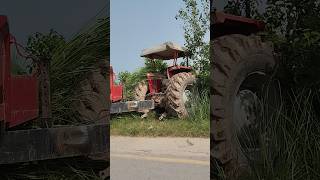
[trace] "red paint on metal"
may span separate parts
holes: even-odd
[[[117,102],[122,100],[123,98],[123,87],[120,83],[118,86],[115,82],[116,78],[115,72],[114,74],[113,69],[111,65],[110,68],[110,98],[112,102]]]
[[[192,71],[192,67],[188,66],[179,66],[175,65],[177,66],[173,65],[175,66],[171,66],[167,68],[167,74],[168,78],[172,78],[171,77],[179,72],[188,72]]]
[[[164,77],[159,74],[153,73],[147,73],[147,78],[148,82],[149,90],[150,95],[155,95],[153,94],[157,93],[161,92],[161,82]]]
[[[0,116],[0,120],[5,122],[9,127],[13,127],[20,124],[36,118],[38,115],[38,86],[37,79],[34,75],[15,76],[11,75],[11,65],[10,42],[10,36],[7,18],[4,16],[0,16]]]
[[[38,112],[38,106],[39,108],[38,99],[38,82],[36,77],[30,76],[12,76],[11,79],[11,87],[12,91],[11,98],[10,97],[11,102],[9,103],[11,106],[11,117],[8,122],[9,123],[9,127],[12,127],[30,120],[37,118],[39,113]]]
[[[222,13],[224,12],[214,12],[211,16],[211,29],[210,33],[211,33],[210,37],[212,38],[216,38],[222,36],[232,34],[241,34],[248,35],[262,31],[265,29],[265,23],[262,21],[252,19],[240,16],[238,16]]]
[[[262,30],[264,29],[265,25],[266,24],[262,21],[260,21],[244,17],[240,16],[236,16],[234,15],[228,14],[221,12],[215,12],[214,19],[214,24],[220,24],[230,22],[239,22],[254,25],[257,29]]]

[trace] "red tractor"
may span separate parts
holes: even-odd
[[[191,106],[190,101],[190,97],[192,93],[192,88],[195,82],[195,76],[192,72],[193,70],[191,66],[189,66],[188,58],[189,54],[186,49],[182,47],[177,44],[170,42],[165,43],[155,47],[143,50],[141,56],[146,58],[151,61],[162,60],[173,60],[173,64],[167,68],[165,72],[159,73],[146,73],[147,81],[143,81],[138,84],[135,89],[135,100],[141,100],[150,99],[154,100],[156,107],[165,109],[165,111],[160,118],[161,119],[168,113],[171,115],[178,116],[179,118],[183,118],[188,116],[188,110]],[[177,64],[177,59],[181,57],[186,57],[186,66],[181,66]]]
[[[11,72],[11,47],[17,48],[17,44],[14,37],[10,34],[8,20],[6,16],[0,16],[0,139],[0,165],[44,160],[62,158],[79,157],[94,158],[95,162],[99,163],[99,171],[108,167],[108,161],[107,157],[109,149],[108,121],[108,117],[101,121],[88,125],[74,126],[68,125],[62,126],[54,126],[51,122],[50,97],[50,86],[48,65],[49,61],[42,61],[39,64],[40,74],[39,78],[36,74],[26,75],[13,75]],[[36,121],[41,122],[41,127],[37,128],[27,128],[21,125],[31,121]],[[106,178],[108,171],[101,171],[101,176]]]
[[[247,146],[243,144],[248,136],[255,138],[260,138],[256,133],[262,111],[261,102],[265,102],[268,106],[268,110],[263,113],[270,113],[275,110],[278,105],[279,95],[279,89],[277,81],[273,79],[273,74],[277,63],[274,54],[272,43],[263,41],[258,33],[264,30],[265,25],[264,22],[238,16],[212,11],[211,14],[211,63],[211,103],[211,163],[211,179],[236,179],[243,173],[249,170],[249,164],[248,159],[252,160],[257,157],[257,153],[260,151],[259,144],[253,143]],[[260,142],[258,139],[253,142]]]

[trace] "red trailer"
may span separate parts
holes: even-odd
[[[131,112],[135,111],[140,112],[146,110],[153,109],[154,107],[154,101],[152,100],[131,101],[124,101],[123,94],[123,88],[122,84],[117,84],[115,83],[116,79],[116,76],[113,70],[112,66],[110,66],[110,99],[112,103],[111,106],[110,113],[113,114],[118,114],[127,112]]]
[[[16,46],[14,39],[10,34],[8,20],[6,16],[0,16],[0,126],[0,136],[1,140],[0,145],[0,165],[52,159],[72,157],[85,157],[89,159],[92,157],[103,157],[103,159],[93,159],[98,163],[103,177],[109,174],[104,169],[108,167],[108,161],[107,157],[109,150],[109,136],[108,131],[109,127],[107,120],[96,124],[77,126],[65,126],[53,127],[50,123],[50,84],[47,66],[43,60],[44,64],[40,65],[41,69],[39,78],[35,74],[27,75],[15,75],[11,74],[11,55],[10,46]],[[19,125],[32,120],[41,121],[43,125],[41,128],[20,130]],[[39,90],[42,91],[39,97]]]

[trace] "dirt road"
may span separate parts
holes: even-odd
[[[204,180],[209,179],[210,166],[209,165],[210,152],[209,143],[210,143],[208,138],[165,138],[125,137],[111,137],[111,179],[114,180],[127,179],[136,180],[164,180],[162,179],[171,180],[195,180],[199,179]]]

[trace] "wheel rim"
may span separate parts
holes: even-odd
[[[233,103],[233,117],[232,124],[234,133],[232,133],[234,137],[232,138],[236,141],[233,143],[237,145],[236,151],[238,155],[238,161],[240,166],[248,166],[248,160],[255,160],[260,150],[259,137],[259,127],[263,108],[262,105],[261,95],[262,95],[261,89],[266,81],[266,74],[259,72],[253,74],[248,75],[241,85]]]
[[[234,116],[233,118],[235,123],[236,131],[239,132],[245,126],[249,126],[255,123],[256,123],[257,117],[259,113],[260,107],[260,101],[258,97],[255,93],[250,90],[245,89],[245,90],[240,90],[236,97],[234,103]]]
[[[191,87],[189,86],[183,91],[182,96],[182,102],[183,102],[188,113],[190,112],[192,105],[191,107],[192,96]]]

